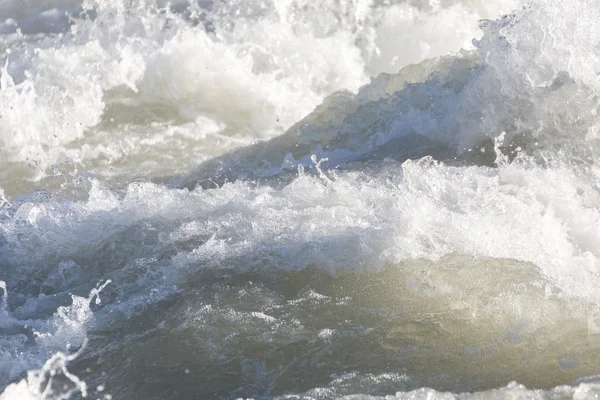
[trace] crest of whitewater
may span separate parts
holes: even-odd
[[[0,399],[303,399],[583,399],[600,396],[600,3],[596,0],[393,0],[212,0],[166,2],[159,0],[0,0]]]

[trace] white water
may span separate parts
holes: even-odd
[[[70,31],[57,35],[44,35],[46,25],[63,24],[58,16],[71,9],[71,16],[82,14],[76,3],[48,4],[46,14],[39,14],[39,7],[3,0],[0,10],[0,19],[8,18],[4,31],[12,25],[33,33],[20,40],[17,33],[2,36],[0,63],[4,66],[2,77],[2,175],[6,192],[20,186],[30,190],[37,185],[22,182],[23,178],[37,180],[49,175],[66,175],[82,170],[106,177],[129,177],[181,174],[205,158],[254,141],[278,135],[309,112],[329,94],[342,88],[354,91],[379,72],[395,72],[404,65],[459,50],[479,34],[477,20],[509,11],[514,3],[436,3],[413,6],[406,4],[376,5],[367,0],[358,0],[340,5],[333,1],[218,2],[185,13],[171,14],[160,10],[161,2],[88,1],[82,6],[98,15],[94,20],[77,19]]]
[[[536,0],[524,7],[517,1],[344,2],[287,0],[180,3],[111,1],[0,2],[0,275],[3,298],[0,319],[0,399],[63,398],[88,390],[83,380],[95,382],[91,397],[113,398],[215,395],[266,398],[431,398],[589,398],[600,393],[596,382],[600,324],[600,171],[598,167],[600,6],[591,0],[574,3]],[[164,383],[158,389],[133,387],[133,381],[147,374]],[[91,336],[80,362],[72,354]],[[67,371],[67,363],[77,364],[75,376]],[[313,270],[329,278],[306,278]],[[391,278],[396,286],[377,286]],[[513,379],[542,389],[527,389]],[[184,380],[191,373],[197,386]]]

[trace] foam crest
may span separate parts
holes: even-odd
[[[15,211],[14,218],[1,226],[6,240],[14,245],[12,252],[25,261],[32,254],[43,257],[61,248],[61,258],[68,258],[97,247],[121,234],[122,226],[135,227],[147,221],[160,222],[162,234],[151,241],[156,251],[179,249],[173,259],[175,265],[201,265],[215,268],[221,265],[252,265],[253,260],[266,266],[295,269],[317,266],[333,272],[344,270],[379,270],[386,264],[421,258],[434,259],[453,253],[485,257],[515,259],[534,263],[564,292],[597,302],[595,273],[600,255],[599,240],[593,221],[598,219],[596,184],[599,172],[594,167],[557,164],[550,168],[540,167],[522,155],[522,161],[496,167],[452,167],[428,157],[400,164],[392,163],[375,169],[376,173],[353,171],[332,173],[322,171],[315,176],[303,173],[281,188],[238,182],[212,190],[171,189],[151,183],[133,183],[119,197],[95,181],[88,202],[62,202],[22,203]],[[29,240],[18,239],[25,234]]]
[[[303,1],[174,3],[170,7],[163,1],[150,1],[136,4],[120,0],[87,1],[83,2],[55,2],[30,9],[41,25],[35,34],[10,33],[0,37],[3,67],[0,99],[5,106],[2,113],[3,188],[13,194],[31,186],[26,181],[44,179],[47,186],[73,185],[61,177],[81,168],[107,178],[181,174],[198,161],[255,141],[276,136],[307,114],[328,95],[343,88],[355,92],[373,74],[396,71],[405,64],[457,51],[477,33],[476,20],[508,10],[514,2],[382,3],[368,0],[307,2]],[[22,14],[13,2],[7,2],[6,16],[24,31],[24,20],[33,16]],[[39,35],[45,25],[64,28],[56,35]],[[439,36],[430,34],[432,26],[443,27],[447,34]],[[55,14],[42,14],[55,6]]]
[[[597,32],[593,18],[575,18],[568,5],[551,5],[540,1],[496,21],[484,20],[480,26],[485,33],[482,39],[474,42],[477,48],[452,57],[444,57],[405,67],[398,74],[381,74],[357,93],[339,92],[330,96],[311,114],[296,124],[286,133],[267,142],[244,148],[206,162],[182,181],[185,186],[208,185],[207,178],[217,182],[274,175],[301,165],[310,166],[312,153],[330,160],[331,166],[343,166],[353,161],[378,160],[388,157],[401,161],[429,154],[442,161],[494,165],[493,142],[502,138],[500,145],[508,153],[518,148],[533,156],[540,165],[570,159],[585,163],[595,162],[598,153],[596,135],[598,121],[597,110],[598,77],[590,72],[588,66],[595,65],[598,51],[586,37]],[[571,25],[578,25],[572,35],[560,35],[560,40],[551,38]],[[585,4],[591,15],[598,12],[597,4]],[[590,47],[587,51],[572,50]]]

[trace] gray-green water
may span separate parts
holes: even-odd
[[[327,388],[322,399],[359,393],[381,395],[427,387],[440,391],[469,392],[489,390],[517,381],[534,388],[551,388],[595,373],[600,352],[600,336],[594,332],[596,310],[588,304],[569,301],[551,290],[534,266],[513,261],[481,260],[449,257],[434,263],[422,261],[387,267],[383,272],[368,274],[346,274],[336,278],[312,268],[298,272],[264,271],[258,270],[241,273],[231,270],[197,272],[180,283],[181,293],[172,295],[125,323],[112,322],[109,329],[92,332],[90,346],[99,353],[73,363],[73,370],[91,369],[88,381],[101,383],[97,372],[102,371],[113,378],[106,388],[126,398],[216,398],[249,397],[260,398],[306,392],[316,387]]]

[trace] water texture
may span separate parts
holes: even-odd
[[[347,399],[585,399],[600,396],[600,115],[600,5],[597,1],[369,0],[211,0],[166,2],[159,0],[0,0],[0,399]]]

